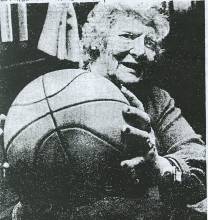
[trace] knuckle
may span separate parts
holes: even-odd
[[[131,131],[131,129],[129,125],[124,125],[122,129],[122,132],[126,134],[130,133]]]
[[[144,112],[144,118],[147,123],[150,124],[151,120],[148,114]]]
[[[135,112],[136,113],[138,117],[142,118],[145,122],[150,123],[150,119],[149,115],[145,112],[139,109],[136,109]]]
[[[138,115],[138,110],[139,112],[138,108],[131,106],[130,105],[129,111],[130,109],[129,113],[134,115]]]
[[[149,133],[145,131],[143,131],[143,137],[146,139],[144,140],[149,139]]]

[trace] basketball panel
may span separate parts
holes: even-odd
[[[45,169],[47,170],[55,168],[58,169],[58,167],[61,167],[69,161],[67,160],[66,162],[66,158],[65,156],[66,154],[56,130],[54,132],[49,134],[49,136],[47,136],[40,142],[39,143],[36,149],[36,154],[34,160],[34,166],[38,167],[37,168],[41,166]]]
[[[33,122],[46,115],[49,114],[49,109],[46,100],[42,100],[42,101],[30,105],[22,106],[12,106],[9,110],[6,120],[4,130],[4,145],[7,146],[8,142],[18,133],[23,129]]]
[[[116,146],[118,150],[123,150],[123,146],[121,134],[121,131],[126,123],[123,118],[122,111],[126,104],[118,102],[112,101],[100,101],[87,103],[67,108],[53,113],[55,119],[58,127],[77,127],[84,128],[88,130]]]
[[[111,145],[95,135],[90,132],[80,128],[66,128],[61,130],[62,136],[64,137],[68,147],[67,152],[71,161],[69,165],[69,172],[71,175],[71,180],[69,189],[70,195],[70,200],[79,205],[83,205],[87,199],[89,203],[91,199],[106,196],[110,187],[115,189],[119,190],[119,182],[124,180],[117,178],[123,172],[120,166],[121,158],[121,154]]]
[[[117,100],[124,103],[128,104],[128,101],[126,99],[117,87],[111,82],[103,77],[100,76],[96,74],[91,73],[87,73],[82,75],[75,80],[63,90],[61,92],[54,96],[48,99],[49,103],[50,106],[53,111],[56,111],[67,106],[73,105],[77,105],[84,102],[88,102],[96,100]]]
[[[12,141],[7,147],[7,155],[8,163],[12,166],[16,167],[15,166],[18,162],[26,164],[26,166],[33,166],[34,156],[34,154],[39,142],[44,138],[44,136],[51,132],[55,129],[54,124],[50,115],[48,115],[43,118],[39,119],[41,120],[36,121],[21,131]]]
[[[39,77],[31,82],[25,87],[24,88],[18,95],[14,101],[12,105],[26,105],[35,103],[40,101],[46,98],[45,97],[45,96],[42,83],[42,76]]]
[[[69,86],[70,83],[80,75],[85,73],[86,71],[78,69],[63,69],[65,70],[60,70],[48,73],[43,76],[43,80],[45,89],[46,96],[52,96],[59,92],[67,86]]]

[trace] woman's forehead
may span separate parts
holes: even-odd
[[[117,17],[114,22],[114,25],[111,27],[112,31],[119,32],[129,32],[139,34],[147,33],[155,31],[154,30],[152,27],[148,26],[143,22],[141,17],[137,17],[132,15],[133,16],[128,16],[124,14],[117,16]]]

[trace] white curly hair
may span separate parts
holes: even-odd
[[[161,41],[166,37],[169,32],[169,26],[168,17],[165,13],[161,13],[162,8],[160,3],[157,1],[150,1],[138,0],[132,1],[122,0],[116,1],[109,0],[104,3],[99,2],[89,14],[87,21],[84,25],[82,29],[82,37],[81,41],[83,49],[83,59],[85,64],[94,62],[99,56],[99,53],[105,50],[107,45],[107,38],[109,31],[116,22],[119,17],[122,16],[135,17],[133,18],[138,19],[145,25],[151,27],[155,30],[155,33],[148,36],[152,41],[156,42],[156,46],[157,47],[153,48],[158,56],[163,51],[160,46]]]

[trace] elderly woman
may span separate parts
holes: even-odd
[[[80,207],[72,214],[70,219],[161,219],[161,213],[156,211],[155,204],[158,200],[157,185],[159,188],[160,196],[167,208],[171,208],[171,214],[167,212],[164,214],[170,214],[171,219],[186,219],[182,215],[180,211],[188,205],[193,204],[203,199],[206,191],[205,188],[206,181],[205,172],[205,146],[199,135],[196,134],[186,120],[182,117],[180,109],[176,108],[174,101],[167,92],[143,80],[148,73],[148,66],[158,58],[162,52],[161,43],[169,32],[169,24],[166,16],[162,14],[160,8],[156,5],[133,2],[129,3],[115,1],[104,4],[100,3],[96,5],[89,15],[87,21],[82,30],[82,36],[84,68],[95,73],[100,74],[110,79],[118,86],[129,101],[131,106],[123,110],[123,116],[127,124],[121,132],[128,148],[129,154],[127,154],[125,160],[121,161],[121,165],[131,177],[133,184],[139,189],[130,194],[127,198],[107,197],[94,204],[88,204],[84,207]],[[17,217],[22,211],[21,204],[18,204],[12,214]],[[69,219],[66,213],[62,219]],[[52,207],[49,211],[55,212]],[[129,155],[134,155],[130,159]]]
[[[142,147],[146,149],[145,153],[141,156],[123,161],[120,165],[132,171],[136,181],[149,185],[154,182],[159,185],[161,197],[172,206],[177,207],[183,207],[187,204],[192,204],[203,198],[205,191],[205,150],[204,143],[191,127],[181,114],[180,109],[176,108],[174,101],[167,92],[157,87],[152,86],[143,79],[148,72],[148,66],[158,58],[162,52],[161,43],[169,32],[169,23],[166,16],[160,13],[159,7],[148,4],[134,2],[128,3],[120,1],[106,4],[100,4],[96,5],[89,15],[88,20],[83,28],[82,37],[83,49],[85,56],[84,60],[87,67],[92,71],[107,77],[120,86],[123,93],[129,100],[132,106],[123,110],[123,115],[128,125],[124,127],[123,132],[124,137],[129,147],[137,145],[132,150],[136,152]]]

